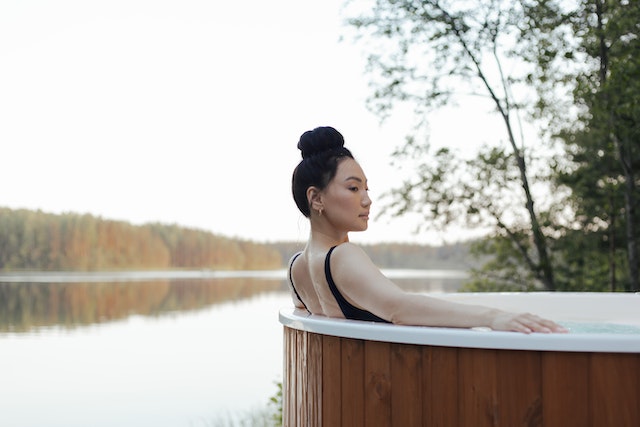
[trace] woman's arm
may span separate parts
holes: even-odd
[[[565,330],[554,322],[528,313],[512,313],[488,307],[446,301],[424,295],[405,292],[381,273],[362,249],[350,243],[345,243],[335,248],[331,260],[331,271],[338,288],[351,303],[396,324],[431,326],[464,327],[489,327],[495,330],[514,331],[527,333],[534,332],[564,332]]]

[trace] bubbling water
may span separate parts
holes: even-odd
[[[625,324],[600,322],[558,322],[563,326],[568,329],[570,333],[583,334],[588,334],[592,333],[601,334],[640,334],[640,326],[637,326]]]

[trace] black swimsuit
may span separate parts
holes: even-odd
[[[292,287],[292,288],[296,295],[299,301],[302,303],[306,310],[310,312],[306,305],[301,298],[293,284],[292,273],[292,268],[293,264],[297,258],[301,255],[301,251],[295,255],[291,261],[289,269],[289,281]]]
[[[325,274],[329,287],[346,319],[391,323],[366,310],[356,307],[347,301],[339,291],[332,277],[330,269],[330,256],[336,246],[334,246],[328,252],[325,259]],[[290,266],[289,276],[290,282],[295,293],[298,298],[307,309],[309,311],[296,290],[291,275],[291,268]],[[300,254],[298,254],[292,259],[291,266],[295,260]]]

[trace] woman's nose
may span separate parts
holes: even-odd
[[[366,207],[366,206],[370,206],[372,203],[372,201],[367,192],[364,192],[364,196],[362,200],[362,205]]]

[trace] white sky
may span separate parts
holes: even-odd
[[[398,183],[398,172],[389,166],[389,155],[410,130],[411,117],[396,116],[384,126],[364,107],[368,91],[363,54],[350,41],[338,41],[344,31],[341,0],[216,1],[212,0],[2,0],[0,8],[0,207],[39,209],[51,213],[74,212],[137,223],[154,222],[173,223],[257,241],[306,240],[308,232],[307,220],[297,211],[290,194],[291,172],[300,159],[296,144],[301,133],[318,125],[332,125],[340,131],[368,175],[375,216],[375,198]],[[432,116],[432,144],[464,146],[472,136],[475,142],[492,132],[486,117],[453,111]],[[353,234],[351,240],[364,242],[391,241],[434,243],[440,238],[455,242],[454,235],[414,234],[408,219],[372,219],[368,232]]]

